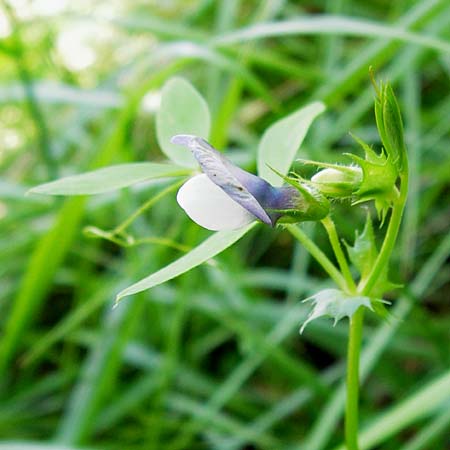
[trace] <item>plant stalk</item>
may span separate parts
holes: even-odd
[[[115,228],[112,232],[113,235],[121,234],[122,233],[141,215],[156,204],[160,200],[173,191],[180,187],[186,180],[184,179],[168,186],[164,189],[148,200],[135,211],[123,222]]]
[[[408,189],[408,168],[406,167],[401,177],[400,194],[393,208],[387,232],[380,251],[374,265],[372,271],[365,282],[361,283],[357,290],[363,295],[371,296],[370,294],[377,282],[382,271],[389,262],[393,250],[396,242],[407,197]]]
[[[342,274],[345,280],[347,287],[348,293],[354,294],[356,291],[356,286],[354,281],[346,258],[341,246],[334,222],[329,215],[326,218],[321,221],[324,227],[327,232],[331,245],[334,252]]]
[[[345,435],[347,450],[359,450],[358,439],[359,407],[359,368],[363,326],[364,308],[360,307],[350,320],[350,328],[348,344],[347,367],[347,381],[346,385],[347,389],[346,409],[345,418]]]
[[[359,308],[350,321],[350,328],[348,345],[347,366],[347,394],[345,424],[345,435],[347,450],[359,450],[358,439],[359,403],[359,367],[363,325],[364,308]],[[357,290],[363,295],[370,296],[371,292],[376,285],[383,269],[389,261],[396,242],[407,197],[408,187],[408,169],[406,165],[403,171],[401,178],[400,194],[393,208],[387,232],[382,247],[369,276],[365,282],[360,283]]]

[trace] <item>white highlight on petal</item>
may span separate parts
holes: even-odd
[[[191,219],[199,225],[207,229],[215,231],[226,230],[232,230],[240,228],[256,220],[256,218],[240,205],[232,199],[219,187],[215,184],[204,174],[200,174],[188,180],[179,190],[177,196],[177,201]]]

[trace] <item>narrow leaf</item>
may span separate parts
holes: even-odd
[[[283,175],[287,174],[296,156],[298,150],[313,120],[321,113],[325,110],[325,105],[320,102],[315,102],[301,108],[288,116],[276,122],[266,130],[260,142],[258,152],[258,174],[274,186],[281,186],[283,182],[282,178],[271,169],[272,168],[279,172]]]
[[[157,113],[156,122],[157,136],[159,144],[163,152],[174,162],[183,166],[192,167],[196,167],[197,163],[191,153],[183,147],[169,142],[174,135],[183,134],[187,134],[199,136],[207,140],[209,136],[210,128],[210,114],[207,104],[203,98],[191,84],[182,78],[173,78],[164,85],[162,92],[161,104]]]
[[[80,450],[80,447],[76,447],[68,446],[60,444],[48,442],[16,441],[5,441],[0,443],[0,450],[76,450]]]
[[[134,294],[149,289],[172,279],[196,267],[217,255],[236,242],[255,226],[257,222],[253,222],[247,226],[238,230],[224,231],[217,232],[204,241],[198,246],[174,262],[125,289],[118,294],[116,302],[126,296]]]
[[[237,43],[241,44],[248,41],[267,38],[294,35],[343,35],[347,36],[382,37],[405,42],[422,46],[446,53],[450,52],[450,45],[446,40],[408,31],[392,24],[386,25],[382,23],[345,16],[331,15],[314,15],[290,20],[256,24],[218,36],[213,42],[216,46],[232,45]]]
[[[191,172],[182,167],[170,164],[143,162],[141,163],[134,163],[115,165],[77,175],[67,177],[37,186],[31,189],[29,193],[52,195],[82,195],[99,194],[126,187],[136,183],[157,178],[172,177],[187,175]]]
[[[359,433],[359,438],[362,449],[371,449],[375,447],[380,448],[379,446],[393,436],[397,435],[404,430],[409,428],[415,423],[442,408],[447,409],[450,396],[450,371],[446,371],[441,375],[421,387],[414,393],[404,399],[404,400],[380,415],[369,424],[364,430]],[[340,446],[335,450],[345,450],[345,446]]]

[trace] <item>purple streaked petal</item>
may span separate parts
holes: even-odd
[[[192,135],[177,135],[172,138],[170,142],[180,145],[187,146],[192,152],[199,164],[202,170],[214,184],[218,186],[234,200],[261,221],[273,227],[274,223],[271,218],[260,203],[259,199],[271,194],[272,186],[262,179],[241,169],[234,165],[219,152],[203,139]]]

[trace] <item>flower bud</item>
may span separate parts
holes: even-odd
[[[376,86],[377,96],[375,103],[375,114],[377,126],[382,142],[388,156],[399,172],[402,170],[406,156],[406,149],[404,141],[404,133],[402,120],[399,106],[392,88],[390,84],[381,82],[379,88]]]
[[[335,168],[327,168],[320,171],[310,179],[313,184],[322,194],[333,197],[349,197],[357,190],[358,190],[362,180],[362,172],[361,168],[352,166],[335,166]]]

